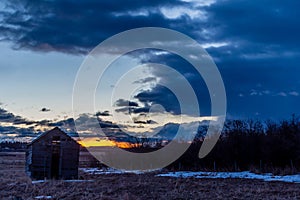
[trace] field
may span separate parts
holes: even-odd
[[[26,175],[24,171],[24,153],[0,153],[0,199],[14,200],[27,199],[90,199],[170,199],[300,199],[300,184],[279,182],[267,182],[259,180],[229,179],[207,179],[156,177],[155,173],[141,174],[109,174],[105,175],[90,174],[80,171],[80,181],[74,181],[68,182],[60,180],[43,182],[33,182]]]

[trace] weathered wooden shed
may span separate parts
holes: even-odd
[[[74,139],[58,128],[57,127],[53,129],[42,134],[35,139],[27,145],[26,158],[26,164],[25,168],[26,172],[31,178],[36,179],[74,179],[78,177],[78,173],[79,153],[80,146]]]

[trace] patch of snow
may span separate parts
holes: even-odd
[[[70,182],[92,182],[95,180],[58,180],[56,181]],[[31,182],[33,183],[31,184],[43,183],[53,181],[51,180],[36,180]]]
[[[86,173],[91,174],[98,174],[96,175],[101,174],[123,174],[124,172],[120,170],[117,170],[109,168],[105,168],[101,169],[97,168],[80,168],[80,170]]]
[[[47,181],[45,180],[36,180],[31,182],[33,183],[31,184],[43,183]]]
[[[52,196],[36,196],[35,199],[52,199]]]
[[[116,174],[142,174],[146,172],[150,172],[157,171],[157,170],[148,171],[134,170],[130,171],[124,170],[120,170],[109,168],[100,168],[102,169],[96,168],[80,168],[80,170],[86,173],[99,175]]]
[[[270,173],[262,174],[255,174],[248,171],[240,172],[195,172],[183,171],[180,171],[176,172],[171,172],[163,174],[159,174],[155,176],[170,177],[174,177],[179,178],[177,177],[186,178],[190,177],[201,178],[224,178],[222,179],[231,178],[252,179],[258,179],[266,181],[278,181],[294,183],[300,183],[300,174],[295,175],[275,176]]]

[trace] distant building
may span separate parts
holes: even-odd
[[[35,139],[29,144],[27,145],[26,158],[26,164],[25,168],[26,172],[31,178],[36,179],[73,179],[78,178],[78,173],[79,153],[80,145],[71,137],[56,127],[53,129],[42,134]]]

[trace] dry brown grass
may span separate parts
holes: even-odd
[[[33,199],[37,196],[51,196],[55,199],[68,199],[72,200],[81,199],[134,199],[226,199],[300,199],[300,185],[298,184],[275,182],[267,182],[256,180],[226,179],[213,179],[178,178],[156,177],[152,174],[134,175],[136,174],[108,175],[90,175],[82,173],[80,175],[82,179],[91,180],[95,180],[92,182],[75,182],[51,181],[43,183],[32,184],[30,179],[25,175],[22,160],[22,156],[20,156],[20,160],[16,163],[16,157],[0,156],[0,199]]]

